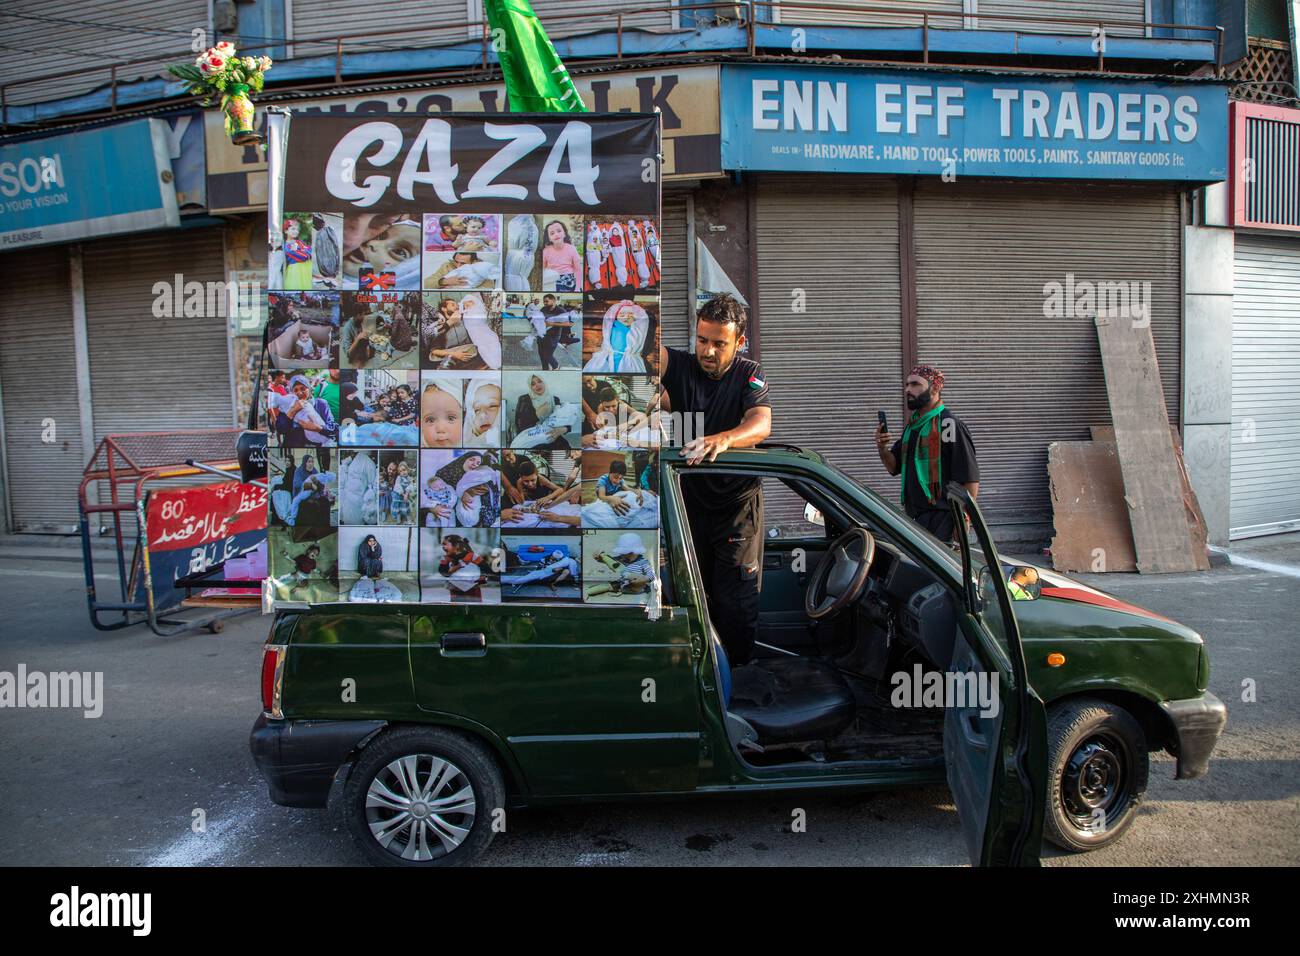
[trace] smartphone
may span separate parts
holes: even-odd
[[[887,419],[886,414],[884,410],[878,410],[878,416],[879,430],[888,432]]]

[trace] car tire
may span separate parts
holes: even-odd
[[[343,810],[350,832],[369,861],[376,865],[426,867],[471,865],[484,853],[494,838],[493,821],[506,799],[501,772],[493,756],[482,744],[462,734],[439,728],[406,727],[389,731],[366,747],[357,759],[344,788]]]
[[[1145,734],[1136,719],[1119,705],[1096,699],[1081,699],[1065,703],[1049,713],[1048,730],[1049,795],[1044,834],[1054,844],[1071,852],[1086,852],[1116,843],[1135,819],[1149,780],[1149,756]]]

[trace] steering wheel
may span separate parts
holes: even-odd
[[[834,541],[811,576],[804,598],[806,616],[814,620],[831,619],[859,598],[868,580],[868,574],[874,557],[875,543],[873,536],[865,529],[853,528]]]

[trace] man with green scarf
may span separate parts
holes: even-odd
[[[944,373],[931,365],[914,366],[904,384],[905,399],[911,415],[902,437],[896,441],[883,425],[877,427],[876,440],[880,459],[891,475],[902,475],[900,498],[905,511],[914,521],[942,541],[953,541],[956,528],[945,491],[948,482],[955,481],[964,486],[973,497],[977,496],[980,476],[973,441],[967,427],[943,405],[941,395],[944,383]]]

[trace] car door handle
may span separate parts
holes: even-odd
[[[481,632],[445,632],[441,638],[441,648],[444,653],[486,652],[486,641],[485,634]]]
[[[777,553],[764,553],[763,564],[764,569],[777,569],[781,568],[783,563],[781,554]]]
[[[963,713],[960,714],[959,719],[964,735],[971,745],[981,750],[987,750],[988,744],[986,737],[979,725],[980,718],[976,712],[963,709]]]

